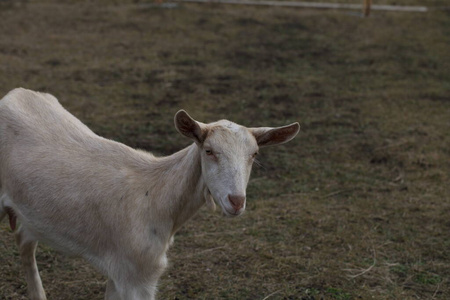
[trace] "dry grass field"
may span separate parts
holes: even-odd
[[[54,94],[66,108],[100,135],[161,155],[167,155],[188,145],[189,141],[177,133],[173,125],[173,114],[183,107],[196,119],[208,122],[224,118],[249,126],[276,126],[298,121],[303,128],[295,140],[283,146],[263,149],[248,188],[248,210],[242,217],[233,220],[203,208],[178,234],[168,254],[171,265],[160,281],[158,299],[342,299],[450,299],[450,10],[432,10],[427,13],[373,12],[370,18],[361,18],[355,12],[242,6],[181,4],[173,8],[154,7],[140,1],[22,1],[0,1],[0,95],[21,86]],[[66,257],[41,244],[36,257],[49,299],[74,300],[103,300],[106,279],[80,259]],[[5,221],[0,226],[0,299],[26,299],[26,287],[12,233]],[[393,4],[443,6],[447,1],[399,1],[374,1]]]

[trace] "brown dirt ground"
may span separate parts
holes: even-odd
[[[170,9],[149,6],[139,1],[49,1],[0,2],[0,95],[20,86],[55,94],[65,107],[100,135],[163,155],[169,154],[187,145],[188,141],[177,134],[172,124],[173,114],[182,107],[196,118],[206,122],[226,118],[248,126],[275,126],[297,121],[301,122],[302,132],[291,144],[261,151],[261,167],[256,167],[248,188],[248,210],[244,216],[236,219],[223,218],[220,213],[203,210],[179,232],[169,254],[171,265],[161,279],[158,299],[450,299],[449,277],[450,273],[450,191],[448,187],[450,170],[450,15],[448,10],[433,10],[425,14],[375,12],[367,20],[347,11],[314,10],[186,4]],[[105,278],[80,259],[65,257],[42,245],[37,252],[38,264],[49,299],[103,299]],[[2,221],[0,233],[0,299],[26,299],[26,287],[13,237],[6,223]],[[427,1],[426,5],[436,7],[446,5],[445,1]],[[424,1],[395,1],[401,4],[424,5]]]

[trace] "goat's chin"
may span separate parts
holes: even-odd
[[[245,211],[245,209],[242,209],[236,212],[237,211],[234,211],[230,210],[230,211],[225,208],[222,208],[222,212],[225,217],[229,217],[231,218],[241,216]]]

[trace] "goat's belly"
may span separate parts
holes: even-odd
[[[21,228],[30,239],[39,241],[56,250],[70,256],[80,256],[87,247],[82,240],[73,237],[77,235],[77,230],[73,227],[71,223],[67,222],[64,224],[47,222],[36,215],[32,216],[26,216],[20,208],[17,211],[18,218]]]
[[[12,203],[11,207],[14,209],[20,228],[30,240],[35,240],[43,243],[58,251],[71,256],[78,256],[83,255],[87,252],[97,252],[99,249],[99,245],[104,244],[105,237],[100,234],[95,228],[95,223],[90,221],[75,213],[68,211],[62,211],[57,207],[53,210],[48,207],[37,207],[21,204],[23,203]]]

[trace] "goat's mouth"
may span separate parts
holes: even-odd
[[[214,198],[216,197],[212,197],[215,201],[220,207],[222,211],[222,214],[227,217],[236,217],[242,215],[245,211],[245,199],[243,202],[239,207],[233,207],[232,203],[229,200],[228,196],[224,199],[220,197]]]

